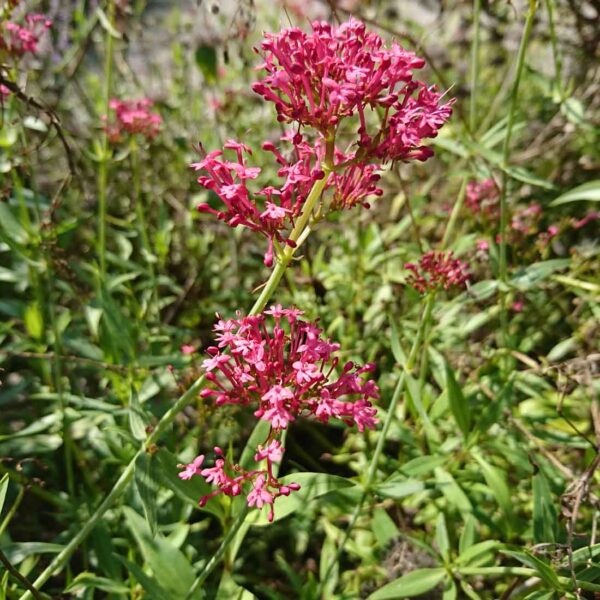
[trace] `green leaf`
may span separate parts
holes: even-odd
[[[228,572],[224,572],[223,576],[221,579],[217,593],[214,600],[256,600],[256,596],[246,589],[236,583],[232,576]]]
[[[262,419],[257,422],[257,423],[247,441],[239,461],[239,465],[243,468],[248,469],[255,465],[254,456],[256,453],[258,444],[264,444],[264,443],[268,437],[271,426],[270,422]]]
[[[399,533],[398,529],[395,523],[384,508],[380,507],[375,507],[373,511],[372,529],[379,546],[384,547],[393,539],[397,537]]]
[[[458,591],[455,583],[452,579],[448,578],[445,582],[442,600],[456,600],[458,597]]]
[[[406,574],[384,586],[369,596],[367,600],[394,600],[400,598],[413,597],[428,592],[434,588],[448,575],[443,567],[437,568],[430,568],[418,569]]]
[[[343,477],[321,473],[302,472],[288,475],[280,479],[281,484],[297,483],[301,486],[300,490],[293,492],[288,496],[280,496],[275,503],[275,514],[273,522],[281,519],[306,506],[308,502],[336,490],[352,487],[355,483]],[[271,524],[267,518],[267,512],[264,508],[261,512],[255,511],[256,519],[250,523],[257,526],[263,526]]]
[[[16,565],[20,563],[29,556],[48,553],[49,554],[58,553],[62,551],[64,546],[59,544],[39,542],[18,542],[16,543],[11,543],[3,546],[2,550],[12,564]]]
[[[456,560],[456,564],[462,566],[479,566],[487,562],[492,559],[495,552],[502,546],[501,542],[494,540],[487,540],[470,546],[460,553]]]
[[[554,184],[545,179],[538,177],[526,169],[519,167],[511,166],[503,168],[502,165],[499,165],[509,176],[521,182],[546,189],[553,189],[555,188]]]
[[[129,427],[132,434],[136,440],[140,441],[145,440],[147,435],[146,430],[147,422],[148,420],[141,406],[137,392],[134,386],[132,384],[130,391],[128,412],[129,420]]]
[[[145,520],[130,507],[125,506],[123,509],[127,524],[134,536],[144,558],[160,585],[169,593],[168,597],[181,598],[185,597],[195,578],[194,570],[182,552],[167,539],[158,533],[153,537]]]
[[[211,46],[200,46],[196,49],[195,56],[196,63],[200,69],[207,83],[215,83],[217,79],[217,57],[215,48]]]
[[[450,542],[444,513],[440,512],[438,515],[436,522],[436,528],[435,539],[441,555],[445,561],[449,561],[450,551]]]
[[[421,492],[425,489],[424,483],[415,479],[407,479],[400,481],[387,481],[374,486],[374,492],[378,495],[386,498],[399,499]]]
[[[329,535],[325,538],[320,554],[319,571],[319,578],[323,586],[322,598],[332,598],[339,579],[339,563],[337,562],[332,566],[333,561],[335,560],[337,549],[334,538]]]
[[[513,558],[525,565],[536,570],[542,580],[549,586],[557,590],[562,591],[562,587],[555,572],[550,564],[526,551],[525,552],[508,550],[500,548],[500,551],[504,554]]]
[[[537,286],[541,282],[557,271],[569,267],[571,262],[571,259],[552,259],[545,261],[537,262],[518,270],[510,281],[511,285],[523,291],[526,291]]]
[[[475,543],[476,527],[476,519],[472,515],[468,515],[464,521],[464,525],[459,541],[459,555],[461,555],[469,548]]]
[[[600,201],[600,180],[594,180],[578,186],[567,192],[559,196],[549,204],[551,206],[555,206],[577,201]]]
[[[64,591],[68,593],[76,593],[85,591],[87,589],[99,589],[107,593],[120,594],[128,594],[130,591],[129,587],[122,583],[108,578],[98,576],[90,572],[84,571],[77,575],[70,585]]]
[[[543,472],[539,468],[532,478],[533,504],[533,534],[535,543],[552,543],[556,542],[557,512],[553,500],[548,480]]]
[[[172,597],[154,578],[144,573],[144,571],[136,564],[120,556],[116,556],[123,564],[128,572],[131,573],[147,593],[150,600],[164,600]]]
[[[466,438],[470,431],[471,421],[471,417],[469,404],[455,378],[451,368],[446,362],[446,380],[448,397],[450,408],[456,422],[464,437]]]
[[[474,450],[471,453],[479,465],[487,485],[495,498],[498,504],[506,516],[512,515],[512,500],[505,473],[500,469],[492,465],[484,459],[478,451]]]
[[[435,472],[437,483],[442,493],[446,498],[450,506],[458,510],[463,516],[465,518],[472,513],[472,506],[470,501],[462,489],[449,472],[441,468],[437,468]]]
[[[5,474],[0,481],[0,514],[1,516],[5,500],[9,482],[9,478],[8,474]]]
[[[156,478],[156,469],[153,468],[153,464],[156,460],[155,455],[144,452],[136,458],[135,467],[134,481],[142,502],[144,513],[153,538],[157,532],[157,510],[156,510],[158,490],[160,486]]]

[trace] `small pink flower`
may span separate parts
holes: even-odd
[[[486,252],[489,251],[489,242],[485,240],[481,240],[477,242],[477,250],[482,252]]]
[[[259,509],[263,507],[266,504],[272,505],[274,499],[272,494],[265,489],[265,476],[261,473],[254,482],[254,487],[247,497],[247,503],[249,507],[255,506]]]
[[[187,480],[191,479],[195,475],[200,475],[200,468],[203,463],[204,459],[204,455],[199,455],[191,463],[183,465],[179,463],[178,468],[185,469],[177,475],[183,480]]]
[[[193,354],[197,351],[196,350],[195,346],[185,344],[181,346],[180,351],[185,355],[189,355]]]
[[[524,302],[522,300],[518,300],[513,302],[511,307],[513,311],[519,313],[523,311],[524,306]]]
[[[206,479],[207,483],[213,483],[216,485],[220,486],[230,481],[230,479],[225,472],[224,469],[225,462],[224,459],[219,459],[215,462],[215,466],[211,468],[206,468],[201,471],[201,475]]]
[[[273,440],[269,445],[264,448],[259,445],[257,449],[257,453],[255,454],[254,458],[257,462],[262,460],[267,459],[272,462],[276,462],[277,463],[281,462],[284,450],[281,444],[278,440]]]

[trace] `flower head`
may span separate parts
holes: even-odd
[[[37,52],[39,42],[44,32],[52,26],[52,21],[43,15],[31,13],[25,16],[25,23],[22,25],[9,21],[0,26],[0,49],[5,49],[8,53],[18,57],[28,53],[33,53]]]
[[[203,365],[208,370],[207,379],[214,383],[215,389],[205,389],[202,393],[203,397],[214,397],[218,404],[256,405],[255,416],[270,422],[274,430],[286,429],[290,422],[301,416],[312,417],[324,422],[332,418],[340,419],[349,424],[356,424],[360,430],[374,427],[377,421],[370,400],[378,397],[378,389],[372,380],[363,381],[363,375],[371,371],[374,365],[357,368],[353,363],[346,364],[337,378],[332,374],[340,360],[334,355],[340,346],[322,337],[320,329],[314,324],[299,319],[300,311],[275,306],[259,315],[229,320],[229,326],[218,325],[216,340],[217,345],[207,349],[210,357]]]
[[[267,34],[258,51],[265,59],[260,68],[266,71],[266,77],[253,85],[253,90],[275,106],[279,121],[313,127],[325,136],[336,130],[342,120],[352,119],[356,127],[356,143],[362,155],[376,157],[378,162],[413,159],[424,160],[433,154],[431,150],[422,144],[424,139],[434,137],[451,114],[451,102],[442,103],[443,96],[422,82],[414,79],[413,72],[424,67],[425,61],[396,43],[386,46],[383,39],[375,33],[368,31],[362,22],[352,18],[339,26],[317,21],[312,24],[312,31],[307,33],[298,28],[285,29],[275,34]],[[368,118],[375,116],[376,111],[382,111],[382,121]],[[377,126],[369,127],[369,120],[376,122]]]
[[[109,122],[107,117],[103,118],[106,122],[105,129],[109,137],[110,143],[117,143],[121,141],[124,132],[131,135],[140,134],[148,139],[152,139],[159,133],[162,120],[160,116],[149,109],[154,105],[152,101],[146,98],[139,100],[121,100],[114,98],[109,103],[109,108],[115,112],[115,122]]]
[[[469,182],[466,189],[465,202],[466,205],[474,215],[482,215],[486,217],[496,219],[499,214],[499,203],[500,193],[495,181],[491,178],[478,181],[473,181]]]
[[[281,138],[282,146],[291,146],[287,152],[271,142],[264,142],[263,149],[272,153],[275,161],[279,166],[277,174],[280,179],[278,186],[256,187],[254,192],[249,183],[258,177],[261,169],[248,165],[248,159],[252,153],[248,147],[231,140],[224,147],[224,151],[214,151],[207,154],[199,162],[192,164],[193,168],[204,173],[198,178],[198,183],[218,196],[224,205],[222,209],[216,209],[207,204],[198,205],[198,211],[212,214],[232,227],[242,226],[261,234],[269,240],[269,246],[264,261],[269,267],[272,262],[272,249],[274,241],[285,244],[296,218],[301,214],[306,200],[315,182],[326,178],[324,189],[332,189],[331,210],[349,209],[359,204],[368,206],[366,199],[371,196],[380,196],[383,192],[377,187],[379,165],[355,163],[356,153],[346,154],[335,148],[333,170],[326,175],[323,166],[326,150],[324,141],[320,139],[311,144],[299,133],[292,136],[285,135]],[[337,166],[347,164],[346,168],[337,170]],[[230,156],[232,150],[235,156]]]
[[[407,282],[421,293],[442,288],[446,290],[453,286],[463,287],[470,278],[467,265],[458,259],[453,258],[453,252],[441,252],[427,251],[420,259],[418,264],[406,263],[405,268],[410,271]]]

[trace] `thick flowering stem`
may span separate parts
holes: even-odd
[[[500,288],[500,314],[501,326],[500,333],[501,337],[499,345],[505,348],[509,346],[506,284],[507,280],[507,249],[506,234],[508,226],[509,212],[507,194],[507,188],[509,177],[506,171],[508,166],[512,133],[516,116],[520,83],[525,64],[525,56],[537,8],[537,0],[529,0],[529,8],[517,56],[516,69],[511,93],[506,132],[503,145],[502,158],[503,173],[500,197],[500,237],[499,260],[499,280],[503,284]],[[508,371],[509,365],[506,361],[505,367]]]
[[[109,140],[105,129],[102,135],[101,153],[98,170],[98,253],[100,269],[100,280],[103,281],[106,273],[106,241],[107,191]],[[112,34],[108,29],[106,32],[106,53],[104,71],[104,114],[108,114],[110,101],[112,73],[113,47],[113,39]],[[114,2],[109,0],[108,5],[108,14],[109,22],[112,24],[114,20]]]
[[[288,238],[295,246],[286,246],[283,252],[278,256],[276,264],[268,280],[254,304],[249,315],[255,315],[263,310],[271,297],[292,259],[296,251],[305,239],[305,231],[309,226],[309,221],[312,213],[318,202],[325,187],[331,169],[328,164],[324,164],[323,168],[325,175],[322,179],[315,181],[311,190],[304,204],[302,212],[297,220],[293,229]]]
[[[232,541],[243,524],[248,513],[249,509],[248,505],[244,504],[218,548],[194,582],[186,595],[185,600],[192,600],[196,592],[201,589],[205,581],[223,558],[229,545]]]

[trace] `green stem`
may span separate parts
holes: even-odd
[[[352,515],[341,542],[337,549],[336,554],[327,571],[325,577],[321,579],[316,597],[321,597],[323,584],[329,577],[334,565],[338,563],[342,552],[358,519],[364,503],[367,499],[376,476],[377,467],[387,436],[390,427],[395,414],[397,405],[405,386],[406,376],[413,368],[420,348],[430,329],[431,319],[435,303],[436,293],[432,291],[427,298],[418,330],[406,363],[395,387],[381,432],[378,438],[375,450],[371,459],[362,495]],[[444,250],[447,246],[456,226],[457,220],[464,201],[467,181],[466,176],[462,181],[458,195],[440,245],[440,250]]]
[[[331,169],[324,165],[325,176],[322,179],[315,182],[305,202],[302,213],[297,220],[295,225],[288,239],[297,245],[293,248],[287,244],[282,254],[278,256],[277,263],[261,293],[251,309],[250,314],[255,314],[262,311],[271,297],[293,257],[295,252],[301,245],[306,238],[305,229],[309,228],[308,222],[326,184],[327,179]]]
[[[479,63],[480,26],[481,0],[474,0],[473,5],[473,37],[471,51],[471,89],[469,119],[469,127],[472,134],[475,134],[476,130],[477,89],[478,85]]]
[[[451,236],[454,231],[460,212],[462,209],[466,193],[467,177],[464,177],[461,184],[457,198],[452,211],[440,245],[440,250],[447,248]]]
[[[556,32],[554,17],[554,0],[545,0],[548,17],[551,41],[554,62],[555,70],[555,77],[556,83],[561,103],[564,99],[564,92],[562,84],[562,65]]]
[[[517,56],[516,70],[511,93],[506,132],[503,145],[502,156],[502,166],[503,170],[500,200],[500,241],[499,264],[499,279],[503,285],[500,286],[500,320],[501,324],[500,333],[500,345],[505,348],[509,347],[508,330],[507,299],[507,252],[506,235],[509,214],[507,196],[508,175],[506,171],[508,166],[512,134],[517,111],[518,95],[520,84],[525,63],[525,56],[537,7],[537,0],[529,0],[529,7]]]
[[[127,487],[134,473],[135,463],[139,456],[158,441],[172,423],[178,414],[196,398],[204,382],[204,376],[200,376],[192,385],[162,417],[143,445],[130,461],[112,489],[97,509],[87,520],[84,525],[34,582],[33,586],[37,589],[41,588],[55,572],[59,571],[67,562],[74,551],[86,538],[91,532],[107,510],[115,503]],[[250,311],[250,315],[256,314],[262,311],[272,296],[287,266],[292,259],[294,254],[306,237],[303,230],[309,228],[309,221],[313,210],[320,198],[330,171],[328,167],[324,165],[325,177],[315,183],[304,204],[303,210],[290,235],[289,239],[297,243],[296,248],[286,247],[260,295]],[[228,533],[225,539],[230,543],[243,521],[234,528]],[[20,600],[31,600],[31,595],[28,590],[21,596]]]
[[[47,291],[48,307],[51,327],[54,340],[53,369],[54,386],[58,396],[62,423],[62,431],[65,465],[67,481],[67,488],[70,498],[74,499],[75,490],[72,447],[73,447],[69,420],[67,414],[62,379],[63,372],[62,367],[62,348],[61,337],[56,316],[56,309],[53,297],[52,286],[52,274],[49,270],[47,284]]]
[[[147,226],[144,211],[145,207],[142,201],[140,168],[139,161],[139,146],[133,137],[130,145],[131,151],[131,155],[133,182],[133,199],[136,216],[138,232],[143,250],[145,255],[144,258],[148,266],[150,277],[150,281],[152,288],[149,302],[149,306],[153,306],[155,314],[158,316],[156,276],[153,261],[153,253],[149,239]]]
[[[230,543],[233,539],[244,522],[249,510],[248,504],[244,504],[228,531],[217,550],[213,555],[200,574],[194,582],[184,600],[191,600],[197,592],[222,559]]]
[[[395,415],[397,405],[404,389],[407,374],[412,370],[426,330],[430,322],[435,301],[435,293],[431,293],[427,298],[421,321],[407,361],[395,387],[387,412],[369,467],[366,479],[363,485],[364,490],[353,512],[341,542],[336,550],[336,554],[325,575],[320,582],[317,597],[321,596],[323,583],[327,581],[334,566],[338,562],[343,550],[360,515],[363,506],[369,495],[377,473],[377,468],[389,430]]]
[[[106,233],[107,199],[108,157],[109,147],[107,131],[103,129],[101,149],[101,155],[98,170],[98,252],[100,268],[101,281],[104,281],[106,270]],[[106,30],[106,50],[104,70],[104,114],[108,119],[111,91],[112,67],[113,49],[113,37],[110,31]],[[111,26],[114,21],[114,0],[108,0],[108,19]]]

